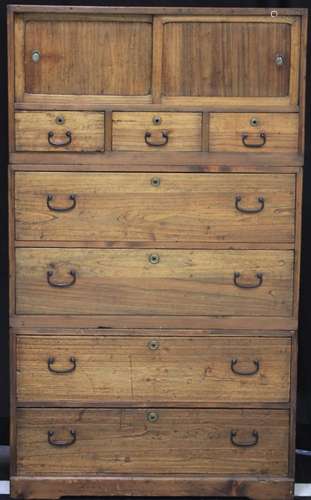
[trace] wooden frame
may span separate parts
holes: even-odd
[[[300,272],[302,183],[304,143],[307,18],[307,9],[152,7],[91,7],[11,5],[8,9],[9,106],[9,167],[10,295],[11,458],[11,494],[12,498],[56,499],[62,496],[98,495],[177,496],[247,496],[255,500],[293,500],[297,366],[297,339]],[[161,316],[99,315],[74,316],[66,315],[15,315],[15,249],[26,247],[58,247],[58,242],[15,241],[15,173],[20,171],[99,172],[138,172],[208,173],[292,173],[296,176],[295,223],[295,242],[279,244],[215,243],[193,245],[190,241],[178,247],[186,249],[254,249],[289,250],[294,252],[293,293],[292,314],[288,317]],[[148,335],[181,337],[190,335],[194,337],[222,335],[241,336],[255,335],[261,337],[290,338],[292,353],[290,370],[291,376],[290,401],[286,403],[268,403],[227,404],[226,408],[238,408],[288,410],[290,418],[288,468],[288,477],[252,476],[168,475],[103,474],[97,477],[25,477],[17,475],[16,458],[16,409],[16,336],[45,335],[63,335],[79,336],[95,335],[135,336]],[[23,63],[24,47],[24,19],[57,19],[65,15],[72,19],[95,19],[116,18],[120,20],[137,19],[153,23],[152,80],[150,95],[134,97],[123,96],[25,95],[25,79]],[[236,22],[260,22],[287,23],[291,25],[291,67],[289,96],[277,98],[162,97],[162,72],[163,26],[172,21],[185,22],[194,20],[201,22],[215,22],[226,19]],[[14,114],[16,110],[89,110],[105,111],[105,153],[15,153],[15,131]],[[209,123],[209,114],[211,112],[299,112],[299,145],[298,154],[208,153],[208,138],[205,132]],[[112,111],[196,111],[202,113],[202,152],[177,152],[153,154],[136,152],[120,153],[112,151]],[[62,242],[63,248],[127,248],[132,245],[122,242],[86,242]],[[115,404],[93,401],[86,406],[95,408],[132,406],[130,402]],[[69,408],[84,406],[83,400],[65,405]],[[45,408],[54,406],[44,401],[39,407]],[[201,405],[207,409],[216,406],[206,402]],[[22,407],[35,407],[31,401],[27,401]],[[142,400],[140,407],[149,407]],[[162,408],[168,407],[170,403],[164,402]],[[198,406],[190,402],[189,408]]]
[[[14,278],[11,283],[11,327],[38,326],[46,323],[55,327],[74,327],[79,325],[84,328],[91,328],[99,324],[105,328],[155,328],[160,320],[162,328],[194,328],[202,329],[217,328],[226,328],[230,327],[234,329],[254,329],[258,327],[264,329],[269,328],[297,330],[298,324],[298,298],[300,254],[297,250],[300,240],[301,213],[300,209],[302,193],[301,173],[299,169],[292,169],[296,174],[296,202],[295,245],[289,244],[274,244],[208,243],[195,245],[192,243],[179,245],[175,245],[176,248],[219,249],[292,249],[296,247],[294,267],[294,292],[293,311],[291,317],[225,316],[221,317],[217,316],[133,316],[127,315],[115,316],[111,315],[95,316],[81,316],[77,317],[60,315],[43,316],[35,315],[28,316],[15,313],[15,283]],[[41,248],[43,243],[34,241],[15,241],[14,224],[14,219],[11,226],[10,246],[13,252],[15,248]],[[71,243],[62,242],[60,246],[70,248],[111,248],[111,242],[100,241],[87,243],[83,242]],[[12,189],[14,185],[14,174],[16,167],[12,165],[10,169],[10,176]],[[43,247],[58,247],[60,242],[45,242]],[[112,248],[127,248],[129,244],[123,244],[117,241]],[[250,167],[243,167],[238,171],[251,174]],[[171,245],[156,245],[157,248],[169,248]],[[143,248],[154,248],[154,243],[148,245]],[[258,167],[252,171],[257,173],[261,171]],[[279,168],[274,168],[274,173],[278,172]],[[12,218],[14,214],[14,206],[12,206]],[[287,168],[286,173],[291,169]],[[15,257],[11,256],[14,262]],[[94,170],[91,165],[90,170]],[[14,195],[12,190],[12,200]]]
[[[102,496],[113,496],[126,495],[148,497],[170,495],[184,497],[195,496],[202,497],[211,496],[215,498],[221,496],[238,497],[242,495],[255,500],[281,500],[292,500],[294,492],[294,481],[286,479],[256,478],[234,477],[214,478],[210,477],[176,476],[162,476],[156,477],[152,476],[112,476],[92,478],[88,477],[79,478],[73,477],[56,478],[50,477],[39,478],[39,477],[28,478],[13,476],[11,480],[11,497],[18,498],[30,497],[36,499],[56,499],[64,495],[77,496],[85,495]]]
[[[215,110],[229,106],[232,110],[236,106],[239,110],[252,109],[256,106],[260,109],[268,108],[276,111],[280,108],[290,111],[296,110],[299,104],[298,100],[300,35],[300,17],[286,17],[286,11],[280,10],[278,16],[272,17],[270,9],[250,9],[247,15],[244,9],[229,9],[228,15],[224,16],[219,9],[196,9],[195,17],[186,15],[190,9],[162,9],[161,13],[166,15],[158,16],[159,10],[151,8],[147,12],[138,8],[129,8],[126,12],[130,19],[153,23],[152,87],[150,96],[99,96],[89,95],[85,96],[42,94],[26,94],[25,89],[24,54],[25,21],[32,19],[47,19],[45,14],[49,13],[49,19],[58,19],[61,13],[69,12],[53,6],[48,9],[33,8],[25,9],[20,6],[11,6],[9,10],[12,14],[17,14],[14,33],[15,47],[14,56],[16,72],[19,77],[15,83],[15,97],[16,109],[33,109],[37,106],[46,109],[51,106],[60,109],[64,106],[85,106],[87,110],[94,106],[98,109],[102,106],[127,106],[132,104],[138,106],[154,104],[161,104],[165,106],[183,106],[186,110],[188,106],[213,107]],[[291,25],[291,63],[289,97],[249,97],[166,97],[161,95],[163,32],[164,24],[174,22],[219,22],[220,20],[234,22],[262,22],[283,23]],[[105,19],[105,14],[113,17],[116,13],[124,15],[119,17],[121,21],[126,19],[124,10],[106,7],[100,8],[95,7],[88,10],[78,9],[71,9],[70,13],[76,16],[82,12],[87,13],[90,19],[96,20]],[[303,9],[296,12],[302,15]],[[177,17],[172,14],[178,13]]]

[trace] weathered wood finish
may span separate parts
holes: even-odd
[[[154,403],[160,401],[175,402],[213,402],[217,404],[229,402],[289,402],[291,339],[255,338],[246,338],[222,336],[213,338],[196,337],[169,338],[147,337],[121,337],[17,336],[17,400],[19,405],[26,401],[41,402],[82,400],[89,402],[98,400],[109,402],[130,401]],[[76,367],[74,371],[64,374],[56,374],[50,371],[48,365],[49,356],[56,359],[50,368],[57,370],[69,370],[73,368],[72,357],[76,359]],[[232,366],[233,359],[238,361]]]
[[[290,114],[264,113],[211,113],[209,119],[209,127],[208,131],[209,143],[209,151],[214,152],[230,152],[241,153],[250,151],[250,147],[243,145],[243,135],[247,135],[246,144],[253,145],[260,145],[263,141],[259,134],[264,133],[266,138],[266,142],[262,147],[258,147],[252,150],[257,153],[298,152],[298,133],[299,115],[294,113]],[[256,119],[257,125],[252,127],[251,123],[251,119]]]
[[[207,18],[196,22],[195,17],[186,21],[177,18],[165,22],[163,30],[163,95],[168,96],[205,96],[234,97],[277,97],[288,96],[289,90],[291,25],[284,22],[257,22],[256,18],[238,21],[225,18],[218,22]],[[284,54],[287,63],[282,66],[277,66],[271,54]]]
[[[290,107],[298,102],[300,31],[299,17],[271,17],[271,11],[262,11],[262,15],[252,16],[251,12],[238,15],[210,15],[207,10],[201,17],[185,16],[171,16],[163,10],[162,16],[121,14],[97,12],[84,12],[84,16],[72,11],[65,14],[56,10],[52,14],[20,12],[17,16],[21,29],[16,35],[15,44],[19,48],[15,64],[21,77],[19,84],[18,101],[23,102],[33,100],[39,102],[51,96],[67,96],[73,98],[77,95],[95,96],[107,102],[131,103],[150,102],[149,97],[155,102],[171,100],[179,104],[192,102],[198,98],[200,104],[236,101],[239,105],[243,105],[243,100],[252,99],[261,105],[276,103]],[[275,65],[275,58],[279,53],[285,58],[282,67]],[[39,62],[33,62],[31,57],[34,50],[39,50],[41,55]],[[243,59],[237,54],[246,54]]]
[[[181,113],[133,112],[129,113],[123,112],[113,112],[112,117],[112,151],[155,151],[160,152],[164,149],[167,151],[200,151],[202,147],[201,143],[202,139],[202,113]],[[146,142],[145,136],[146,132],[152,135]],[[166,144],[163,138],[163,134],[167,134],[168,140]],[[159,126],[153,122],[158,118],[160,121]]]
[[[106,18],[88,16],[87,22],[85,17],[79,17],[75,22],[63,16],[31,17],[25,20],[25,90],[28,94],[125,95],[149,95],[151,90],[152,46],[152,18],[141,18],[129,16]],[[40,50],[41,58],[38,63],[32,61],[32,54],[33,50]]]
[[[212,242],[258,242],[289,243],[294,241],[295,200],[295,175],[273,174],[178,174],[168,173],[154,174],[100,173],[16,172],[15,177],[15,209],[16,223],[15,236],[17,241],[41,241],[52,242],[68,240],[78,242],[88,241],[111,242],[166,244],[187,243],[191,237],[191,245]],[[73,192],[76,196],[76,208],[68,212],[57,212],[47,206],[47,198],[50,193],[54,196],[52,208],[69,208],[72,204],[70,196]],[[257,198],[264,197],[264,209],[258,213],[244,213],[238,210],[258,210],[263,207]],[[236,208],[236,199],[239,195],[241,199]]]
[[[17,414],[17,471],[19,475],[32,474],[42,475],[55,474],[60,476],[85,474],[96,475],[111,473],[172,473],[185,473],[185,462],[189,473],[204,474],[208,470],[210,474],[256,474],[286,476],[288,471],[288,429],[289,419],[288,412],[283,410],[206,410],[166,409],[150,408],[159,418],[154,422],[148,422],[149,410],[131,409],[81,410],[57,409],[18,409]],[[48,444],[47,431],[53,431],[55,440],[70,441],[69,429],[76,431],[76,442],[71,446],[59,449]],[[255,429],[258,434],[258,445],[247,448],[240,448],[231,443],[230,436],[231,431],[237,432],[236,440],[242,443],[253,441],[252,433]]]
[[[304,137],[307,11],[302,9],[241,9],[152,7],[32,6],[8,6],[9,64],[10,234],[11,414],[11,497],[22,499],[57,499],[63,496],[158,496],[247,497],[253,500],[293,500],[295,432],[297,336],[301,225],[301,204]],[[72,446],[53,446],[53,440],[71,441],[70,429],[77,432]],[[52,130],[51,142],[62,143],[71,131],[71,144],[52,146],[47,139]],[[41,52],[39,62],[32,61],[33,50]],[[150,412],[155,412],[158,419],[147,421]],[[47,431],[54,431],[49,445]],[[278,54],[283,64],[275,64]]]
[[[184,315],[241,316],[247,311],[248,316],[292,316],[293,300],[293,253],[289,251],[209,251],[163,250],[159,251],[94,249],[16,248],[16,313],[21,314],[81,314]],[[68,288],[56,288],[48,284],[47,272],[53,273],[50,282],[64,284],[72,282],[71,272],[76,273],[76,283]],[[262,285],[253,289],[240,288],[234,284],[234,275],[237,271],[241,276],[235,280],[242,286],[256,285],[260,280],[255,273],[263,273]],[[153,263],[149,260],[154,255],[159,259],[159,263]]]
[[[89,152],[104,151],[105,147],[104,136],[104,113],[98,112],[82,112],[64,111],[36,112],[16,112],[15,117],[16,141],[16,151],[29,151],[40,152],[47,151],[59,153],[64,151]],[[71,141],[69,145],[66,145],[68,141],[67,132],[71,132]],[[50,141],[56,145],[50,144],[48,134],[53,131],[53,136]],[[58,120],[65,121],[59,125]]]
[[[239,476],[218,478],[201,475],[185,475],[180,474],[163,476],[141,475],[106,475],[102,477],[45,477],[43,482],[41,477],[11,477],[11,495],[15,498],[25,497],[50,500],[52,498],[56,499],[65,494],[78,497],[84,494],[91,494],[95,496],[114,496],[127,495],[147,497],[152,496],[158,496],[162,497],[171,496],[187,497],[191,496],[219,498],[228,497],[241,498],[241,494],[253,500],[292,500],[294,491],[294,481],[283,478],[264,478]]]

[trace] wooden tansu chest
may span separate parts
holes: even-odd
[[[297,329],[299,280],[302,171],[304,152],[304,115],[307,15],[305,10],[189,8],[9,6],[10,238],[11,397],[12,498],[56,499],[62,496],[180,496],[241,497],[257,500],[289,500],[293,498],[295,430]]]

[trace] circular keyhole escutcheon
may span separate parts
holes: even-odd
[[[153,423],[157,422],[159,418],[159,416],[156,412],[152,411],[151,411],[147,413],[146,417],[148,421],[148,422]]]
[[[158,340],[154,339],[153,339],[148,342],[148,348],[153,351],[158,350],[160,346],[160,342]]]
[[[258,127],[260,123],[258,118],[256,117],[252,117],[250,120],[250,125],[253,127]]]
[[[161,183],[161,181],[159,177],[153,177],[150,182],[153,187],[159,187]]]
[[[57,117],[56,115],[55,122],[58,125],[63,125],[65,123],[65,119],[63,115],[58,115]]]
[[[149,257],[149,260],[150,264],[158,264],[160,262],[160,258],[159,255],[155,254],[151,254]]]
[[[154,125],[161,125],[162,121],[161,117],[159,115],[155,115],[154,117],[153,115],[152,121]]]

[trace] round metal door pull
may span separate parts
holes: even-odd
[[[41,55],[39,50],[34,50],[31,55],[32,61],[36,63],[40,61]]]
[[[150,412],[148,412],[146,417],[148,421],[148,422],[153,423],[157,422],[159,418],[159,416],[156,412],[152,411]]]
[[[275,64],[278,66],[283,66],[285,63],[285,57],[283,55],[279,54],[278,53],[275,57]]]

